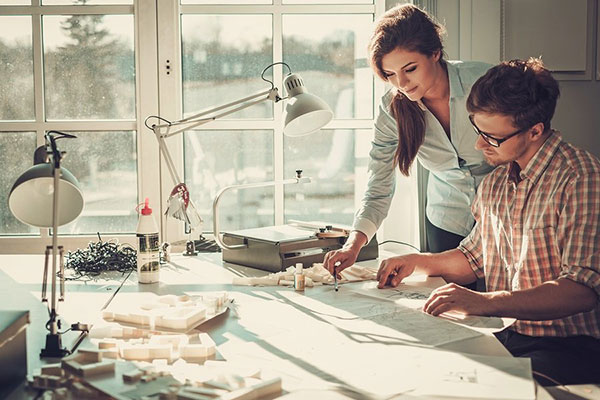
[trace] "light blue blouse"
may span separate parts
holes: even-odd
[[[473,83],[489,69],[491,65],[479,62],[446,61],[450,87],[450,118],[451,140],[437,119],[421,102],[420,107],[425,111],[426,127],[424,142],[417,154],[417,159],[429,172],[426,214],[432,224],[442,229],[465,237],[472,229],[474,221],[470,208],[477,188],[483,177],[493,169],[484,160],[482,153],[474,148],[477,136],[470,124],[466,107],[466,101]],[[370,240],[374,235],[388,213],[395,187],[395,173],[394,156],[398,142],[396,121],[392,116],[390,106],[394,93],[391,89],[382,98],[375,124],[375,128],[368,171],[368,185],[360,207],[355,216],[353,229],[363,232]]]

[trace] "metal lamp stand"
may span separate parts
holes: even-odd
[[[46,248],[42,295],[42,302],[47,302],[46,292],[48,263],[48,258],[50,247],[52,254],[52,268],[51,272],[52,276],[51,299],[49,314],[50,318],[46,325],[49,332],[46,336],[46,344],[40,353],[40,357],[54,357],[61,358],[70,353],[67,349],[62,346],[60,327],[60,321],[58,317],[56,303],[56,285],[57,255],[60,254],[60,276],[61,280],[60,295],[59,301],[64,301],[64,280],[63,247],[57,245],[58,235],[58,205],[61,169],[60,167],[61,153],[57,150],[55,141],[52,136],[50,140],[52,153],[53,177],[53,191],[52,240],[52,246]]]

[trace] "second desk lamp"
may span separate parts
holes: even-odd
[[[175,185],[168,201],[167,215],[186,222],[193,228],[200,226],[202,221],[196,210],[186,185],[178,173],[166,144],[165,139],[260,103],[267,101],[278,102],[282,100],[287,100],[285,111],[283,134],[294,137],[306,135],[317,131],[333,119],[333,113],[328,105],[322,99],[308,92],[303,80],[298,74],[292,73],[289,65],[283,62],[277,62],[268,66],[262,71],[261,78],[271,84],[270,88],[227,104],[221,105],[180,120],[172,121],[156,116],[151,116],[146,119],[146,126],[153,131],[158,141],[160,151],[166,163],[170,175]],[[284,65],[290,71],[283,81],[288,97],[280,97],[277,87],[264,77],[266,70],[278,64]],[[250,184],[252,187],[267,186],[278,184],[301,183],[310,182],[309,178],[298,177],[278,182],[270,182]],[[224,245],[219,236],[217,207],[218,195],[213,208],[214,233],[216,241],[223,249]],[[149,126],[147,121],[153,118],[159,119],[160,123]],[[161,241],[165,240],[163,223],[161,219]]]

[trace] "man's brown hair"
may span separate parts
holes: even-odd
[[[551,126],[551,120],[555,111],[557,100],[560,94],[558,83],[544,66],[540,58],[531,58],[527,61],[519,60],[514,60],[503,62],[489,70],[473,84],[466,103],[468,112],[472,114],[478,112],[507,115],[512,117],[514,126],[519,129],[525,129],[540,122],[544,123],[544,131],[548,131]]]

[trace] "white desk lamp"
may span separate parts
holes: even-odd
[[[281,62],[277,62],[268,66],[262,71],[261,78],[271,84],[271,88],[224,105],[218,106],[183,119],[176,121],[170,121],[157,116],[151,116],[146,119],[146,126],[153,131],[158,141],[160,150],[163,156],[172,179],[176,186],[172,191],[166,214],[187,223],[193,228],[199,226],[202,222],[190,198],[187,187],[177,172],[164,139],[186,131],[262,102],[267,101],[278,102],[282,100],[287,100],[285,112],[284,134],[294,137],[312,133],[322,128],[333,118],[333,113],[328,105],[320,98],[307,92],[303,79],[297,74],[293,74],[288,64]],[[277,64],[285,65],[290,71],[283,81],[288,96],[283,98],[279,96],[278,90],[271,81],[265,79],[264,75],[267,70]],[[307,178],[294,178],[286,181],[266,183],[267,185],[295,183],[303,183],[311,180]],[[163,123],[149,126],[147,121],[152,118],[156,118]],[[224,247],[221,241],[216,236],[220,234],[215,224],[215,237],[220,246]],[[164,239],[164,228],[161,220],[161,240]],[[215,205],[212,213],[217,214]]]
[[[75,138],[75,136],[56,131],[49,131],[45,136],[47,144],[36,149],[34,156],[34,165],[27,170],[18,178],[10,191],[8,200],[10,210],[19,221],[32,226],[42,228],[52,228],[52,246],[46,246],[42,294],[42,302],[48,302],[46,295],[49,253],[52,252],[52,275],[51,302],[48,309],[50,318],[46,325],[49,332],[46,337],[46,344],[40,355],[44,357],[62,357],[69,353],[68,349],[63,348],[61,343],[60,322],[58,318],[56,300],[56,288],[57,256],[60,250],[60,296],[58,301],[64,301],[64,277],[63,248],[57,244],[58,234],[58,227],[69,223],[76,219],[83,210],[84,202],[83,195],[77,180],[68,170],[59,165],[65,153],[59,151],[56,146],[56,140],[62,138]]]

